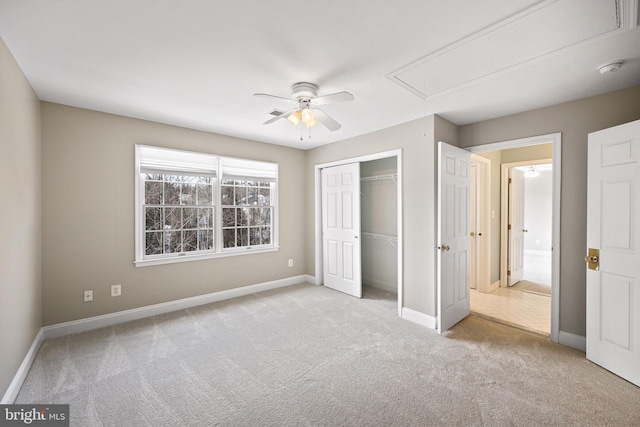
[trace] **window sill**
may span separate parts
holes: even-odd
[[[261,253],[276,252],[280,250],[278,246],[273,247],[256,249],[242,249],[224,252],[193,255],[186,255],[167,258],[146,259],[136,260],[134,262],[135,267],[143,267],[177,263],[219,258],[248,255]]]

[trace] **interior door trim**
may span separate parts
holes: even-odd
[[[559,304],[560,282],[560,254],[561,250],[560,243],[560,223],[561,201],[561,149],[562,137],[560,132],[548,134],[475,146],[465,148],[472,153],[476,153],[500,150],[549,143],[553,143],[553,208],[552,231],[552,243],[553,247],[552,260],[551,312],[551,325],[550,338],[552,342],[559,342],[559,321],[560,313]]]
[[[397,149],[377,153],[334,161],[315,165],[314,170],[315,205],[314,214],[314,220],[315,228],[314,232],[315,248],[315,279],[314,284],[319,285],[323,283],[323,262],[322,258],[323,254],[322,239],[322,189],[321,170],[326,167],[337,166],[350,163],[365,162],[385,158],[396,157],[397,177],[397,233],[398,239],[397,250],[398,316],[402,317],[403,299],[403,226],[402,177],[402,149]]]

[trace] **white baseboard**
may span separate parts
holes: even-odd
[[[306,279],[307,282],[315,285],[318,286],[323,284],[319,279],[317,276],[305,275]]]
[[[490,293],[496,290],[496,289],[500,287],[500,280],[499,280],[495,282],[491,284],[490,284],[487,290],[487,293]]]
[[[211,293],[137,308],[63,323],[43,327],[44,339],[48,339],[105,327],[124,322],[135,320],[188,308],[247,295],[268,290],[289,286],[301,283],[308,282],[308,275],[300,275],[293,277]]]
[[[124,311],[42,327],[37,334],[29,350],[2,399],[0,404],[12,404],[15,400],[40,347],[43,340],[104,327],[133,320],[137,320],[155,315],[162,314],[184,309],[273,289],[284,287],[307,282],[312,283],[316,280],[313,276],[305,275],[301,275],[288,278],[212,293]]]
[[[586,337],[577,335],[563,331],[559,331],[558,338],[558,343],[581,351],[586,353]]]
[[[402,318],[409,321],[413,322],[431,329],[436,329],[437,322],[435,317],[413,310],[403,306],[402,311]]]
[[[40,328],[18,370],[0,402],[0,404],[13,404],[31,367],[31,366],[44,339],[44,333],[42,328]]]

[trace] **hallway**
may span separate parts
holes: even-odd
[[[523,280],[512,287],[506,288],[500,287],[488,294],[471,289],[471,300],[470,305],[472,313],[478,316],[547,336],[550,336],[551,308],[551,252],[546,253],[525,251],[524,260],[525,271]]]
[[[471,289],[471,312],[478,316],[547,336],[550,334],[550,296],[516,290],[509,288],[498,288],[491,293],[487,294]]]

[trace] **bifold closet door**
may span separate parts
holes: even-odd
[[[362,297],[361,247],[360,240],[361,225],[360,208],[360,163],[352,163],[322,169],[321,173],[322,183],[322,218],[323,268],[324,286],[349,294],[358,298]]]

